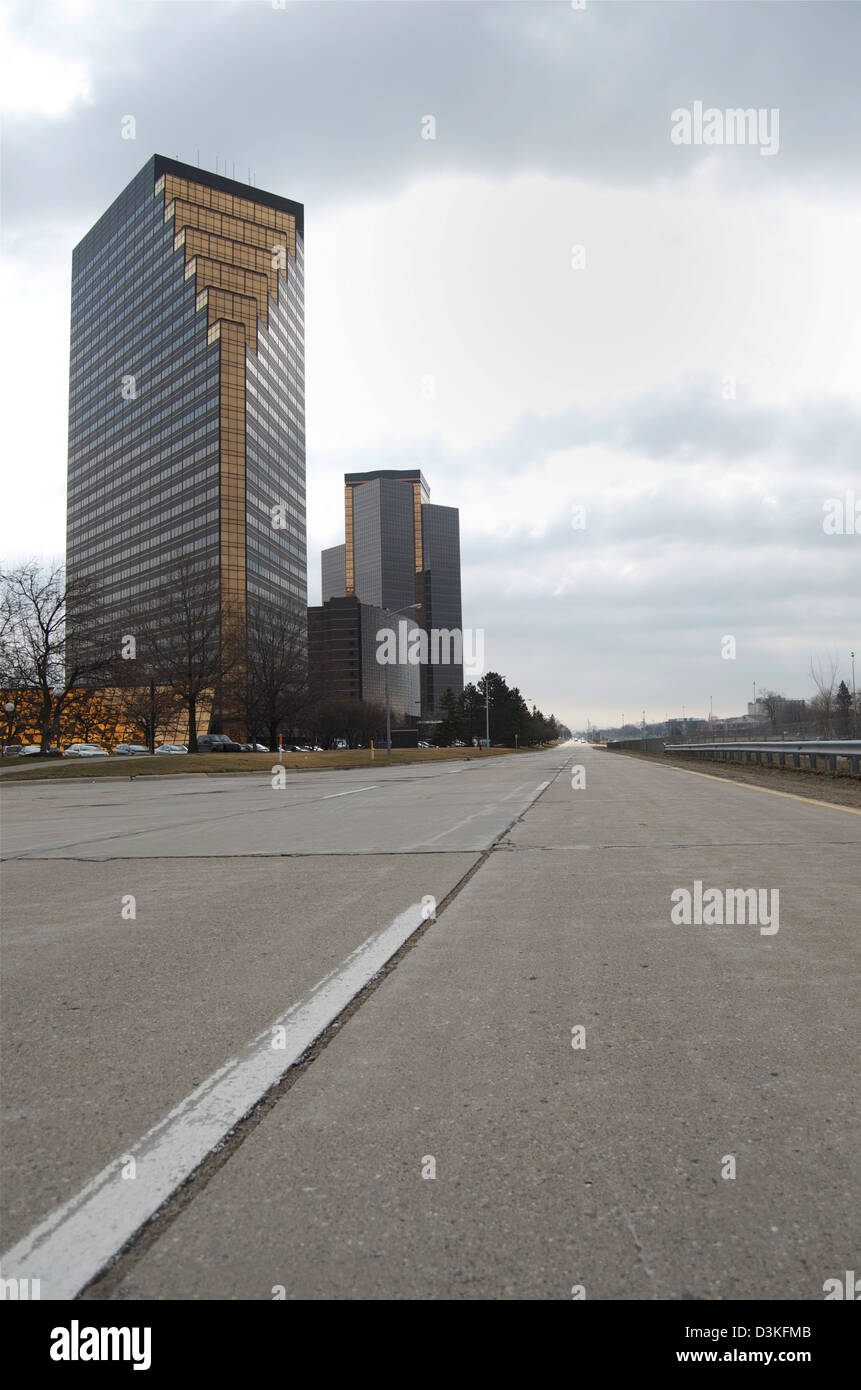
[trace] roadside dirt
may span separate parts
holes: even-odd
[[[642,761],[680,768],[738,782],[854,808],[861,808],[861,779],[847,774],[833,774],[821,769],[813,771],[729,762],[725,763],[692,757],[646,755],[630,752],[619,752],[612,756],[635,757]]]

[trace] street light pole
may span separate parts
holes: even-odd
[[[851,661],[852,685],[853,730],[853,735],[857,737],[857,705],[855,675],[855,655],[854,651],[850,653]]]
[[[6,744],[11,743],[13,731],[13,717],[15,713],[15,703],[10,701],[5,703],[4,709],[7,719],[7,731]]]
[[[486,747],[489,751],[490,744],[489,731],[489,685],[487,675],[485,675],[486,714]]]

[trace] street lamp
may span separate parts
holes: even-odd
[[[486,717],[486,737],[485,746],[488,751],[490,746],[489,729],[489,683],[487,673],[485,675]]]
[[[9,701],[4,704],[4,709],[7,719],[7,735],[6,742],[11,743],[13,731],[13,717],[15,713],[15,706],[14,702]]]
[[[387,759],[391,761],[391,724],[389,663],[385,662],[385,684],[386,720]],[[392,610],[390,615],[395,616],[420,607],[421,603],[415,603],[396,610]]]
[[[855,655],[854,651],[850,653],[851,663],[852,693],[853,723],[853,735],[857,737],[857,705],[855,675]]]

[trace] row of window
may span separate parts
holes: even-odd
[[[193,531],[202,533],[194,540],[197,546],[211,546],[213,538],[209,531],[204,532],[204,527],[209,527],[218,522],[219,513],[217,507],[207,513],[189,520],[166,531],[157,538],[157,544],[161,546],[174,539]],[[107,567],[104,561],[90,565],[79,565],[76,558],[73,563],[75,575],[98,575],[104,582]],[[114,581],[110,581],[111,600],[117,600],[126,591],[114,589]],[[129,550],[124,553],[124,559],[133,552]],[[116,578],[120,579],[124,576],[122,569]]]
[[[78,351],[87,350],[101,338],[100,325],[108,323],[122,325],[123,321],[133,317],[137,309],[145,302],[156,305],[166,298],[164,288],[183,284],[177,273],[177,260],[169,244],[157,242],[147,248],[145,254],[136,256],[133,264],[120,275],[101,286],[102,292],[84,313],[73,299],[72,312],[73,337]]]
[[[106,325],[82,348],[75,334],[70,368],[75,375],[78,362],[83,355],[88,373],[110,349],[116,351],[116,343],[121,334],[132,341],[145,324],[147,342],[159,341],[197,313],[194,286],[183,282],[168,286],[168,292],[157,297],[154,305],[147,304],[147,312],[143,314],[138,306],[127,314],[116,310],[106,315]],[[167,299],[167,307],[157,314],[151,309]],[[158,326],[165,321],[169,329],[159,331]],[[181,313],[183,302],[186,308]]]
[[[167,510],[152,518],[146,529],[130,526],[120,531],[104,533],[98,543],[81,548],[77,543],[74,547],[74,562],[76,566],[94,555],[100,555],[103,564],[109,564],[112,551],[121,549],[125,555],[130,556],[161,547],[166,540],[176,535],[176,530],[167,528],[164,523],[172,517],[189,513],[189,503],[185,502]],[[218,511],[192,515],[182,530],[186,531],[204,526],[218,516]],[[193,504],[195,508],[218,498],[220,489],[215,485],[195,498]],[[141,538],[134,544],[129,544],[133,537]]]
[[[249,551],[253,551],[287,571],[295,574],[304,573],[306,562],[306,554],[304,549],[287,541],[283,542],[280,549],[271,545],[272,537],[287,534],[271,530],[267,531],[267,541],[262,540],[249,525],[246,534],[246,543]]]
[[[140,225],[153,220],[153,204],[145,192],[136,204],[131,198],[127,199],[130,210],[123,217],[120,209],[114,214],[119,219],[116,231],[106,240],[99,249],[91,254],[85,265],[74,271],[72,281],[73,291],[80,287],[86,287],[88,281],[98,275],[104,275],[107,267],[111,265],[122,252],[127,237],[136,231]]]
[[[157,412],[145,419],[137,426],[123,431],[121,436],[112,440],[111,447],[100,451],[92,457],[92,463],[100,463],[110,458],[118,462],[120,457],[127,452],[128,445],[135,439],[145,438],[154,446],[164,439],[172,439],[175,447],[178,436],[183,436],[187,442],[191,441],[190,426],[205,415],[218,412],[219,402],[216,394],[193,409],[189,408],[197,393],[189,393],[191,400],[184,410],[180,411],[173,407]],[[152,426],[165,418],[172,422],[160,430],[153,430]]]
[[[130,294],[137,292],[139,302],[153,294],[166,280],[168,271],[172,271],[175,279],[175,259],[164,254],[172,249],[168,238],[156,238],[156,228],[151,233],[131,239],[127,265],[118,265],[109,277],[101,279],[98,285],[83,298],[73,292],[72,309],[72,325],[77,337],[83,341],[106,319],[115,315],[120,304],[128,306]]]
[[[208,371],[217,366],[219,360],[218,349],[202,349],[205,355],[201,356],[200,335],[195,324],[172,344],[154,354],[146,354],[150,371],[147,377],[148,389],[180,372],[187,363],[196,362],[196,372]],[[100,379],[87,392],[79,394],[70,410],[70,428],[77,429],[77,424],[72,424],[74,413],[95,398],[97,403],[105,399],[123,373],[118,365],[112,373],[107,363]],[[192,339],[196,339],[188,346],[183,346]],[[178,346],[184,349],[177,354]]]
[[[87,414],[97,416],[98,433],[119,435],[124,440],[135,437],[152,424],[169,417],[199,399],[202,395],[216,391],[219,384],[218,370],[206,377],[200,377],[204,365],[199,362],[160,390],[146,377],[141,385],[135,377],[136,396],[125,400],[121,393],[121,381],[117,381],[110,396],[90,409]],[[77,441],[91,431],[80,425],[70,426]],[[191,389],[183,391],[190,383],[194,383]]]
[[[143,462],[131,468],[122,468],[118,474],[115,466],[110,470],[104,470],[100,476],[109,471],[115,474],[113,483],[91,491],[94,479],[90,478],[80,486],[70,489],[69,496],[84,491],[86,495],[69,510],[77,510],[83,507],[90,508],[96,499],[103,497],[116,491],[118,487],[127,486],[129,478],[154,465],[158,460],[174,457],[178,446],[188,448],[217,432],[219,423],[217,414],[207,424],[190,433],[178,443],[174,436],[170,445]],[[182,457],[169,469],[163,470],[163,476],[168,476],[179,468],[186,467],[188,462],[187,457]]]
[[[256,479],[246,476],[246,504],[248,525],[266,534],[276,533],[280,537],[291,537],[304,549],[305,541],[305,531],[301,526],[297,525],[290,514],[286,512],[287,505],[280,497],[277,503],[272,501],[271,493],[266,492],[261,496],[262,486]],[[276,505],[284,506],[285,510],[282,514],[285,522],[284,526],[274,526],[272,520],[272,508]]]
[[[130,499],[128,486],[112,507],[106,506],[99,508],[95,524],[89,524],[88,530],[81,530],[82,526],[92,523],[93,519],[89,513],[68,526],[69,545],[81,545],[98,536],[111,535],[118,524],[131,521],[135,517],[147,518],[147,526],[157,526],[162,519],[175,513],[161,511],[170,498],[181,495],[186,498],[185,506],[198,504],[200,490],[210,479],[219,476],[219,463],[215,461],[206,468],[184,476],[168,490],[161,486],[148,493],[135,489],[135,502]]]
[[[280,488],[286,490],[287,495],[304,514],[305,503],[304,476],[300,479],[292,469],[276,468],[268,461],[272,456],[271,446],[266,438],[261,438],[250,424],[246,423],[247,458],[251,458],[255,465]],[[254,445],[258,445],[265,451],[262,455]]]
[[[252,381],[256,381],[260,388],[268,392],[275,402],[281,406],[284,414],[288,416],[289,406],[293,404],[295,414],[304,422],[304,401],[294,377],[289,368],[285,371],[284,364],[271,359],[268,352],[263,349],[256,358],[250,351],[247,355],[246,363],[249,388]]]

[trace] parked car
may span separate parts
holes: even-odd
[[[22,745],[9,743],[3,747],[3,757],[17,757],[21,755],[24,750]]]
[[[70,757],[107,757],[108,754],[106,750],[97,745],[88,743],[74,743],[66,749],[65,756]]]
[[[229,753],[243,751],[243,745],[233,741],[224,734],[208,734],[197,737],[198,752],[202,753],[211,752]]]
[[[22,748],[19,756],[34,756],[38,755],[55,758],[63,756],[62,749],[57,746],[49,746],[42,750],[40,745],[33,745]]]
[[[260,743],[254,743],[251,747],[251,751],[268,753],[270,750],[267,745],[264,745]]]
[[[155,754],[175,754],[179,755],[188,753],[188,749],[185,745],[171,744],[164,744],[155,748]]]
[[[149,754],[149,747],[142,745],[138,745],[126,743],[121,743],[115,747],[113,751],[115,755],[128,756]]]

